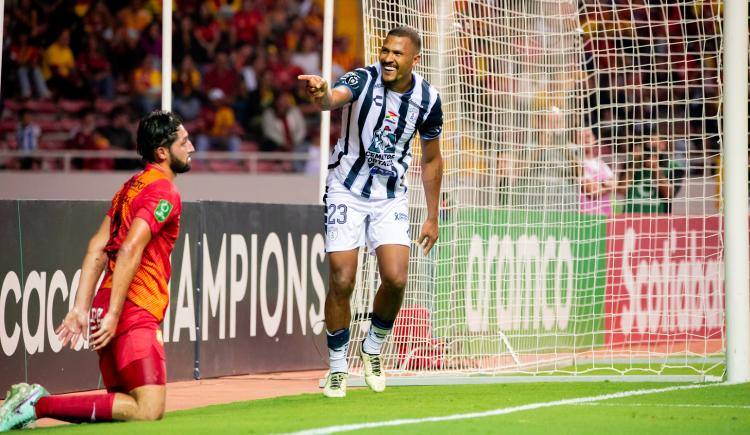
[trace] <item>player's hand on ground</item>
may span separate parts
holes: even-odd
[[[319,76],[315,75],[299,75],[297,79],[307,81],[306,89],[310,95],[314,98],[321,98],[327,94],[328,88],[328,84],[325,79]]]
[[[88,329],[88,318],[86,313],[82,312],[75,308],[68,312],[65,318],[55,331],[56,334],[61,343],[61,347],[65,347],[69,342],[71,349],[74,348],[81,336],[86,337]]]
[[[108,312],[102,319],[97,331],[91,334],[89,342],[90,348],[95,351],[101,350],[103,348],[114,338],[118,323],[119,317]]]
[[[438,238],[438,224],[437,219],[427,219],[424,223],[417,241],[420,246],[422,246],[423,251],[423,255],[427,255],[430,251],[436,242]]]

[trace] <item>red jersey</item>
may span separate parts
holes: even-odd
[[[112,276],[120,247],[125,239],[135,218],[141,218],[150,226],[151,238],[142,255],[141,261],[128,290],[127,299],[151,313],[158,321],[162,321],[169,299],[168,283],[171,275],[170,256],[179,233],[180,216],[182,207],[180,195],[175,186],[158,166],[149,163],[145,169],[128,180],[113,198],[111,207],[107,213],[111,219],[109,240],[105,248],[109,260],[101,288],[112,289]]]

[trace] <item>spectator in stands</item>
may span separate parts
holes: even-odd
[[[104,46],[109,46],[114,35],[115,20],[107,6],[104,2],[99,1],[94,3],[90,12],[85,15],[84,20],[85,31],[89,34],[101,38]]]
[[[17,149],[29,152],[34,151],[38,149],[38,141],[41,134],[41,130],[39,126],[31,121],[28,109],[21,109],[18,113],[18,118],[19,122],[16,132],[16,145]],[[27,157],[19,158],[19,163],[20,169],[39,169],[40,165],[40,160],[35,158]]]
[[[303,170],[304,174],[310,176],[320,176],[320,135],[319,131],[313,131],[309,146],[307,150],[308,156],[306,161],[301,163],[304,165]]]
[[[277,89],[281,89],[287,91],[292,90],[296,85],[297,77],[303,73],[301,68],[291,62],[291,53],[287,51],[280,51],[274,46],[268,48],[268,67],[272,72],[274,76],[274,82]]]
[[[33,43],[39,43],[42,36],[47,29],[47,23],[41,15],[39,10],[33,5],[31,0],[20,0],[14,9],[13,7],[11,15],[13,26],[13,35],[27,34]]]
[[[242,4],[241,0],[207,0],[206,2],[208,6],[212,13],[219,17],[223,20],[231,20],[234,14],[240,10]]]
[[[138,43],[139,51],[143,54],[150,56],[156,61],[156,67],[160,67],[162,55],[162,37],[160,25],[157,21],[153,21],[141,35]]]
[[[41,69],[41,52],[40,48],[35,46],[30,43],[28,34],[24,33],[18,33],[10,48],[10,58],[15,62],[17,70],[17,76],[20,88],[21,97],[26,99],[32,97],[32,83],[33,85],[33,90],[37,97],[48,99],[51,95]]]
[[[666,202],[666,213],[672,213],[672,201],[680,191],[684,182],[687,171],[687,152],[688,142],[685,140],[666,140],[665,138],[653,135],[650,139],[650,146],[657,154],[660,169],[667,177],[671,190],[671,195]]]
[[[570,132],[566,125],[566,120],[562,110],[555,105],[536,112],[533,122],[533,138],[525,145],[517,147],[509,154],[510,166],[502,169],[512,180],[508,187],[510,206],[559,211],[571,211],[579,209],[580,193],[578,186],[578,173],[576,169],[580,163],[580,157],[577,151],[577,146],[569,141],[568,136]]]
[[[129,37],[137,41],[144,30],[153,20],[153,14],[143,4],[143,0],[129,0],[124,8],[119,11],[118,16],[124,24],[128,31]]]
[[[203,2],[200,7],[198,16],[194,32],[198,46],[194,56],[198,63],[202,64],[211,59],[213,59],[222,40],[223,34],[220,24],[206,2]]]
[[[211,103],[210,106],[206,106],[202,109],[200,120],[203,133],[199,134],[196,143],[196,149],[200,151],[238,151],[241,143],[240,135],[242,131],[236,121],[235,115],[231,107],[228,103],[224,92],[219,88],[213,88],[208,93],[208,97]]]
[[[675,190],[673,185],[674,173],[671,169],[665,170],[660,166],[658,149],[654,148],[654,142],[658,142],[660,138],[652,138],[642,142],[635,142],[631,144],[631,151],[619,188],[625,197],[625,213],[668,213],[671,209],[671,201],[674,196]]]
[[[232,18],[230,25],[230,41],[233,47],[243,43],[254,44],[257,42],[257,27],[262,22],[264,17],[260,9],[260,2],[255,2],[252,0],[243,0],[241,9]]]
[[[231,68],[230,59],[227,53],[222,51],[217,53],[214,59],[214,63],[206,70],[203,81],[205,89],[215,89],[217,88],[222,90],[225,98],[232,102],[237,95],[239,83],[239,78],[237,72]]]
[[[194,61],[199,62],[205,61],[205,53],[200,46],[197,40],[193,22],[189,15],[182,15],[179,19],[179,28],[173,35],[173,62],[179,65],[186,56],[190,56]]]
[[[269,87],[262,87],[264,74],[268,72],[266,63],[265,50],[257,51],[249,64],[242,68],[241,75],[240,94],[244,104],[244,115],[239,119],[248,134],[254,137],[260,137],[261,123],[260,119],[263,111],[262,100],[262,90]]]
[[[123,106],[118,106],[111,111],[109,117],[111,122],[100,129],[101,134],[107,139],[112,149],[131,151],[135,149],[135,143],[132,132],[129,127],[129,118],[127,110]],[[115,159],[114,169],[119,170],[131,170],[141,166],[138,160],[131,159]]]
[[[90,108],[86,108],[80,113],[81,125],[72,132],[72,136],[67,144],[67,148],[79,150],[105,150],[110,148],[110,144],[106,137],[97,130],[97,121],[96,112]],[[88,158],[74,160],[74,167],[87,170],[113,170],[115,161],[111,158]]]
[[[608,165],[600,156],[600,147],[591,128],[585,127],[577,131],[577,144],[581,147],[583,154],[583,159],[580,171],[580,182],[581,186],[580,209],[581,213],[602,214],[611,217],[613,213],[612,202],[612,197],[615,193],[617,186],[617,180],[615,175]]]
[[[110,60],[115,74],[129,80],[133,71],[140,63],[142,56],[138,51],[138,39],[139,35],[133,30],[128,27],[127,20],[122,14],[118,14],[113,27],[112,37],[109,43],[108,51],[110,55]]]
[[[309,11],[304,17],[305,26],[307,31],[313,33],[316,37],[317,40],[322,40],[323,34],[323,12],[321,9],[321,5],[317,2],[313,1],[310,5]]]
[[[90,35],[87,39],[87,49],[79,54],[77,61],[82,76],[95,96],[100,96],[109,99],[114,98],[115,91],[111,65],[99,42],[98,37],[94,35]]]
[[[161,85],[161,72],[153,67],[153,61],[150,56],[146,56],[140,64],[142,65],[133,72],[131,89],[133,93],[133,103],[138,112],[139,116],[144,116],[158,107],[160,103]]]
[[[332,50],[332,71],[333,77],[340,77],[344,72],[353,70],[355,65],[360,65],[364,62],[355,57],[349,50],[349,36],[344,35],[334,38]]]
[[[201,74],[196,67],[191,56],[188,55],[183,58],[179,68],[173,72],[173,84],[175,92],[174,105],[175,111],[181,116],[184,121],[191,121],[195,119],[200,115],[201,103],[200,95],[202,84]]]
[[[279,47],[282,52],[291,52],[300,51],[302,44],[302,40],[306,34],[305,29],[304,21],[302,17],[292,17],[291,22],[280,36],[279,40],[280,42]]]
[[[299,51],[295,52],[291,55],[291,62],[302,70],[305,75],[319,75],[321,70],[320,61],[321,57],[315,37],[308,33],[307,35],[303,36],[300,44]]]
[[[273,107],[269,107],[264,111],[262,119],[262,128],[264,137],[261,143],[261,150],[266,151],[287,151],[289,152],[298,151],[306,136],[307,128],[304,118],[298,107],[294,104],[294,100],[292,96],[289,92],[281,92],[276,96]]]
[[[45,78],[52,89],[59,95],[69,98],[78,98],[89,95],[77,70],[74,54],[70,47],[70,34],[68,30],[64,30],[58,37],[45,51],[43,58],[43,73]]]

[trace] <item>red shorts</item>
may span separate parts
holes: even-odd
[[[151,313],[126,299],[115,335],[107,346],[99,351],[99,364],[103,382],[109,392],[128,392],[143,385],[166,385],[166,370],[164,348],[158,321]],[[91,334],[96,331],[101,320],[108,311],[111,289],[100,289],[94,299],[89,317]]]

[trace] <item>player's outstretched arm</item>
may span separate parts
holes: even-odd
[[[438,222],[439,200],[443,171],[442,158],[440,150],[440,138],[435,138],[428,140],[422,140],[422,157],[421,164],[422,172],[421,176],[424,187],[427,210],[427,218],[423,225],[417,242],[423,247],[423,254],[427,255],[434,245],[438,237]]]
[[[108,310],[101,322],[100,328],[90,337],[90,345],[93,350],[98,350],[106,346],[114,336],[130,285],[140,264],[142,255],[152,236],[149,224],[142,218],[136,217],[133,221],[126,237],[119,249],[112,279],[112,288]]]
[[[88,312],[92,302],[95,291],[95,286],[107,262],[107,257],[104,250],[109,239],[110,217],[106,215],[99,228],[89,241],[86,253],[81,268],[81,274],[75,300],[73,307],[55,331],[63,346],[70,344],[72,349],[77,343],[79,338],[86,335],[88,328]]]
[[[339,86],[331,89],[327,81],[321,77],[316,75],[299,75],[298,79],[308,82],[306,88],[313,101],[320,106],[322,110],[334,110],[350,102],[353,96],[351,90],[344,86]]]

